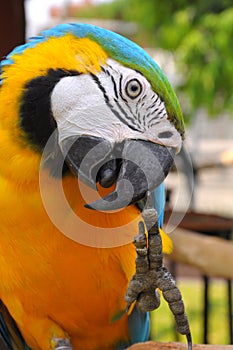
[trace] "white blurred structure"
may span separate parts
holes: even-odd
[[[28,38],[38,34],[42,30],[60,22],[64,21],[64,18],[66,18],[68,6],[77,5],[88,5],[110,1],[111,0],[25,0],[26,23],[27,21],[26,36]],[[60,8],[61,10],[60,14],[60,18],[54,18],[51,12],[51,8]]]

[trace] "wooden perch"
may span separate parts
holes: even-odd
[[[200,272],[211,277],[219,277],[229,279],[233,279],[233,242],[216,237],[207,236],[190,231],[178,228],[170,235],[173,242],[174,249],[171,255],[169,255],[172,261],[193,266],[199,269]]]
[[[228,166],[233,165],[233,149],[228,149],[230,150],[227,150],[223,152],[222,153],[220,159],[221,157],[221,163],[226,166]]]
[[[187,350],[187,345],[182,343],[170,342],[171,343],[151,342],[145,342],[147,343],[142,343],[136,344],[128,348],[130,350]],[[232,350],[233,346],[231,345],[193,345],[193,350]]]

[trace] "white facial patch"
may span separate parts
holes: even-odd
[[[98,87],[94,82],[90,75],[86,74],[79,75],[81,76],[66,77],[60,80],[60,82],[54,88],[51,98],[53,115],[57,123],[59,135],[59,142],[61,142],[68,137],[78,135],[90,135],[99,137],[103,137],[109,140],[113,139],[111,136],[111,126],[117,121],[110,111],[105,102],[102,93]]]
[[[51,96],[51,105],[53,116],[57,123],[60,147],[63,140],[71,136],[75,136],[88,135],[103,138],[113,143],[122,141],[126,139],[138,139],[147,140],[167,146],[174,147],[179,152],[182,143],[181,136],[172,123],[168,120],[166,110],[164,103],[152,89],[150,84],[144,76],[134,70],[124,67],[114,60],[108,59],[108,65],[103,67],[102,71],[95,76],[91,74],[83,74],[76,76],[63,77],[56,85]]]

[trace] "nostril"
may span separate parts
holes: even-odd
[[[160,132],[158,135],[159,138],[169,138],[173,136],[173,133],[169,131],[162,131],[164,132]]]

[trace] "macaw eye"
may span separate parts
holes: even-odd
[[[142,90],[142,84],[138,81],[140,80],[134,79],[130,79],[132,80],[128,81],[125,87],[126,94],[132,99],[136,98],[141,94]]]

